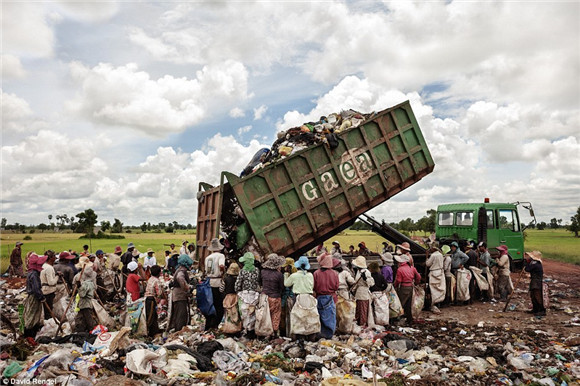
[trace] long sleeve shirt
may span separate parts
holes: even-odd
[[[292,287],[293,293],[296,294],[312,294],[314,286],[314,278],[312,274],[305,271],[300,270],[286,277],[285,276],[284,285],[287,287]]]
[[[336,293],[339,287],[339,282],[338,273],[331,269],[319,269],[314,272],[313,276],[314,280],[314,285],[313,290],[317,297],[323,295],[332,295],[335,302],[335,304],[338,299]]]
[[[67,285],[68,285],[69,288],[72,288],[73,281],[75,274],[73,270],[69,264],[64,262],[60,262],[56,264],[53,266],[55,273],[60,273],[58,280],[59,283],[63,283]]]
[[[529,289],[531,290],[538,289],[542,289],[543,283],[543,267],[541,262],[533,260],[528,261],[530,262],[526,261],[525,270],[530,273],[530,285]]]
[[[14,248],[10,256],[10,264],[15,267],[24,265],[23,264],[23,261],[21,255],[21,249],[19,248]]]
[[[370,290],[370,286],[371,288],[375,283],[371,273],[366,269],[359,269],[356,273],[354,278],[356,290],[354,296],[356,300],[371,300]],[[362,277],[364,272],[364,278]]]
[[[463,252],[458,249],[456,249],[455,253],[451,254],[451,269],[455,270],[459,268],[460,265],[465,265],[469,259],[469,257]]]
[[[486,252],[480,252],[479,255],[479,261],[478,266],[481,267],[482,271],[483,274],[487,274],[491,265],[491,257],[488,251],[484,251]]]
[[[58,279],[56,276],[53,266],[47,263],[44,263],[42,269],[40,273],[40,278],[42,287],[42,291],[44,295],[48,295],[56,292],[56,286]]]
[[[285,289],[284,282],[284,277],[282,273],[276,270],[268,269],[262,269],[261,273],[262,293],[266,294],[269,298],[281,298],[282,295]]]
[[[176,271],[173,277],[173,280],[175,285],[172,290],[172,302],[186,300],[188,300],[189,296],[189,275],[187,270],[184,266],[180,266]]]
[[[436,251],[430,255],[426,262],[426,266],[433,272],[438,271],[443,271],[444,267],[444,259],[443,255],[439,252]]]
[[[160,279],[158,277],[152,276],[148,279],[144,297],[154,297],[156,301],[158,301],[164,297],[164,293],[163,286]]]
[[[343,270],[338,274],[339,284],[338,295],[342,296],[343,298],[350,299],[349,286],[352,286],[355,282],[353,277],[351,273],[347,270]]]
[[[94,297],[95,283],[91,280],[86,280],[81,283],[79,290],[79,297],[78,308],[82,309],[93,308],[92,301]]]
[[[44,298],[41,288],[40,273],[35,270],[27,272],[26,291],[29,296],[34,296],[37,300],[42,301]]]
[[[413,286],[413,282],[418,283],[420,282],[421,278],[420,274],[417,271],[415,267],[411,266],[406,263],[402,263],[398,268],[394,284],[395,287],[402,286]]]
[[[446,277],[451,277],[451,258],[449,255],[445,255],[443,261],[443,269]]]
[[[498,259],[497,264],[499,268],[499,275],[505,276],[509,276],[510,274],[509,259],[509,255],[505,254]]]
[[[237,275],[231,275],[226,273],[224,276],[224,293],[225,295],[230,294],[236,294],[235,285],[237,279]]]
[[[393,271],[391,266],[386,265],[381,268],[381,273],[387,283],[392,283],[393,281]]]
[[[477,264],[478,254],[477,252],[473,250],[469,250],[466,254],[469,258],[465,266],[468,267],[474,266],[474,268]]]
[[[240,292],[245,290],[248,291],[258,291],[259,287],[260,279],[260,273],[258,268],[256,268],[252,271],[247,271],[243,269],[240,272],[237,278],[235,286],[236,292]]]

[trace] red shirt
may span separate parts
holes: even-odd
[[[415,283],[419,283],[421,279],[420,275],[417,271],[415,267],[411,266],[407,263],[403,263],[398,267],[394,284],[395,288],[400,285],[406,287],[413,286],[413,280]]]
[[[126,284],[126,288],[127,292],[131,294],[131,297],[132,301],[139,299],[140,295],[140,290],[139,283],[140,277],[136,274],[129,274],[127,278]]]
[[[316,296],[323,295],[332,295],[336,304],[337,301],[337,296],[336,291],[338,290],[339,284],[338,273],[331,269],[327,269],[323,271],[319,269],[314,272],[314,292]]]

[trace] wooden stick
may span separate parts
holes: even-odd
[[[507,301],[506,299],[506,304],[503,310],[503,312],[507,312],[506,311],[511,300],[511,299],[515,293],[516,288],[517,288],[525,270],[525,266],[522,270],[514,287],[511,294],[509,295]]]
[[[43,300],[42,302],[46,308],[49,312],[52,317],[55,321],[60,321],[55,315],[50,307],[46,301],[47,300]]]
[[[54,337],[56,338],[60,332],[63,323],[66,318],[67,313],[75,298],[77,289],[78,289],[78,281],[74,286],[70,300],[63,314],[63,318],[59,323],[59,324],[58,328]],[[87,264],[84,264],[81,271],[79,278],[79,283],[82,279],[83,275],[86,265]]]

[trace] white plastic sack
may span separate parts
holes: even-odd
[[[320,332],[321,325],[317,308],[317,300],[311,294],[298,294],[293,308],[291,312],[291,334],[308,335]]]
[[[51,318],[44,321],[44,324],[40,331],[37,333],[36,338],[37,339],[43,336],[53,338],[56,334],[58,327],[58,322]],[[61,330],[65,336],[71,334],[71,328],[69,322],[63,322]]]
[[[470,269],[475,279],[476,283],[478,287],[481,291],[486,291],[489,289],[489,285],[486,279],[482,274],[482,270],[476,267],[471,267],[468,269]]]
[[[389,300],[390,318],[396,318],[402,315],[403,315],[404,311],[401,304],[400,300],[397,295],[396,291],[392,285],[389,285],[389,287],[386,291],[387,296]]]
[[[413,289],[412,304],[412,316],[414,319],[418,317],[420,313],[424,306],[425,296],[425,291],[423,287],[419,285],[415,285]]]
[[[389,323],[390,308],[389,307],[389,299],[385,292],[372,292],[372,306],[374,313],[374,322],[379,325],[384,326],[388,325]]]
[[[470,270],[463,268],[457,270],[456,274],[457,278],[457,301],[466,301],[470,299],[469,285],[472,275]]]
[[[152,374],[153,365],[158,368],[166,366],[166,350],[162,347],[157,353],[147,349],[136,349],[126,354],[126,365],[129,370],[134,373],[143,375]]]
[[[261,294],[256,309],[256,319],[255,332],[257,336],[271,336],[274,332],[270,312],[268,298],[267,294]]]
[[[105,325],[107,328],[112,329],[115,327],[115,322],[114,320],[103,307],[96,299],[92,299],[92,305],[98,320],[98,324]]]
[[[258,303],[259,295],[256,291],[250,291],[244,290],[239,293],[239,305],[240,313],[242,318],[243,328],[247,331],[255,330],[256,319],[256,315],[255,311]]]

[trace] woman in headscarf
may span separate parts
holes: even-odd
[[[295,303],[291,312],[291,334],[295,334],[298,339],[303,339],[316,334],[320,332],[320,324],[316,300],[312,295],[314,291],[314,276],[309,272],[310,266],[307,256],[302,256],[294,264],[298,271],[291,274],[285,273],[284,286],[291,287],[296,297]]]
[[[259,294],[260,273],[259,269],[255,267],[255,256],[250,252],[246,252],[238,261],[244,265],[235,283],[235,289],[240,299],[240,310],[242,317],[244,331],[246,336],[251,339],[255,338],[255,326],[256,320],[255,309],[258,302]]]
[[[320,318],[321,326],[321,330],[320,334],[322,338],[331,339],[336,329],[336,311],[337,291],[339,287],[339,282],[338,273],[332,269],[333,265],[332,257],[330,253],[323,253],[317,258],[320,268],[314,272],[313,276],[314,280],[314,292],[317,299],[317,307]]]
[[[500,252],[499,258],[497,258],[498,274],[497,282],[498,292],[500,296],[500,300],[506,300],[513,290],[510,277],[510,264],[508,252],[508,247],[505,245],[501,245],[495,248]]]
[[[42,304],[45,299],[45,297],[42,292],[40,273],[42,270],[42,265],[46,260],[46,256],[40,257],[33,252],[29,257],[27,266],[28,270],[27,274],[26,289],[28,296],[24,303],[24,312],[23,316],[24,320],[24,336],[34,338],[36,334],[41,328],[43,323]]]
[[[92,302],[95,293],[96,285],[96,273],[92,266],[86,266],[83,271],[78,273],[75,277],[75,281],[78,281],[79,288],[78,292],[79,298],[77,306],[79,310],[75,318],[75,332],[85,332],[87,333],[91,331],[97,323],[96,319],[94,316],[94,310]]]
[[[285,258],[276,254],[270,254],[268,258],[262,265],[261,277],[262,293],[268,295],[268,302],[273,331],[275,336],[279,336],[279,330],[281,314],[281,299],[285,288],[284,285],[284,277],[280,270],[280,269],[285,263]]]
[[[226,272],[223,279],[223,286],[219,289],[225,295],[224,297],[223,304],[225,320],[223,327],[223,332],[229,335],[236,335],[241,331],[242,325],[238,303],[238,296],[235,289],[235,284],[240,272],[240,267],[235,261],[231,263]]]
[[[291,287],[285,287],[281,300],[281,305],[282,311],[280,328],[281,334],[283,330],[284,336],[290,337],[290,315],[292,308],[294,304],[294,294]],[[286,258],[285,263],[282,267],[282,272],[284,276],[287,272],[289,276],[297,271],[294,259],[290,258]]]
[[[171,312],[169,324],[169,330],[179,331],[190,322],[189,300],[190,296],[189,271],[193,263],[192,259],[187,254],[183,254],[179,256],[177,263],[177,268],[173,277],[173,280]]]
[[[367,264],[364,256],[358,256],[352,263],[354,274],[354,279],[355,283],[350,291],[354,291],[354,297],[356,301],[356,307],[355,318],[359,327],[366,328],[368,325],[368,319],[369,307],[371,296],[369,288],[374,285],[374,280],[371,274],[367,269]]]
[[[139,282],[142,278],[137,274],[138,266],[138,262],[132,261],[128,263],[127,269],[129,273],[126,280],[126,289],[128,297],[133,302],[140,298],[140,287]]]

